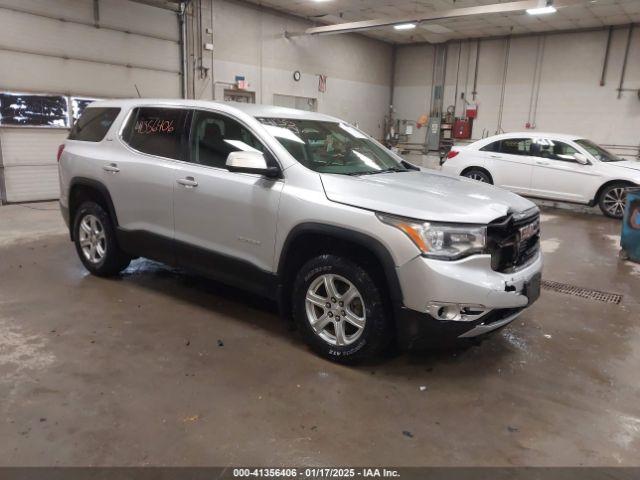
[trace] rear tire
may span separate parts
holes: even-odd
[[[493,184],[491,177],[483,170],[476,168],[472,168],[463,172],[461,176],[474,180],[478,181],[482,183]]]
[[[392,338],[392,321],[387,308],[384,292],[379,287],[368,270],[362,266],[346,258],[331,254],[324,254],[310,260],[301,267],[295,279],[292,291],[292,314],[306,342],[320,355],[332,361],[343,363],[351,363],[379,355],[387,348]]]
[[[611,218],[619,219],[623,219],[626,200],[626,189],[630,187],[629,184],[622,182],[616,182],[607,186],[601,193],[598,202],[599,207],[604,215]]]
[[[82,263],[89,272],[97,276],[105,277],[117,275],[129,265],[131,258],[120,249],[117,243],[114,226],[107,212],[98,204],[88,200],[80,205],[74,219],[74,240],[77,252]]]

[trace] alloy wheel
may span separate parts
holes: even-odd
[[[472,171],[466,175],[466,177],[483,183],[487,183],[486,177],[482,174],[480,172]]]
[[[604,206],[608,213],[615,217],[619,218],[623,216],[625,207],[626,199],[626,189],[623,187],[616,187],[608,191],[603,200]]]
[[[352,344],[362,335],[366,322],[366,316],[363,298],[354,284],[342,276],[331,274],[323,274],[316,278],[310,285],[306,293],[305,304],[307,319],[315,334],[331,345],[342,346]]]
[[[88,261],[94,264],[100,263],[105,257],[107,249],[107,241],[104,227],[100,220],[95,215],[89,214],[82,218],[79,228],[79,241],[83,254]]]

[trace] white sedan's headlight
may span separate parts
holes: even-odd
[[[377,217],[384,223],[393,226],[406,234],[420,250],[424,256],[445,260],[454,260],[474,254],[486,252],[487,227],[471,225],[443,224],[428,222],[423,222],[391,215],[378,213]]]

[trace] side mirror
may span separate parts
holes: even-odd
[[[229,154],[226,161],[226,165],[229,171],[233,172],[250,173],[262,175],[271,178],[275,178],[280,176],[280,170],[276,167],[268,166],[264,154],[257,151],[236,151]]]
[[[577,152],[573,156],[576,162],[582,165],[588,165],[591,163],[585,155],[581,153]]]

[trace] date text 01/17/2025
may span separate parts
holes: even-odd
[[[399,478],[400,474],[397,470],[384,468],[326,468],[315,467],[306,469],[290,468],[237,468],[233,470],[233,474],[234,478],[271,478],[290,479],[299,478],[312,479],[333,478],[337,479],[354,478]]]

